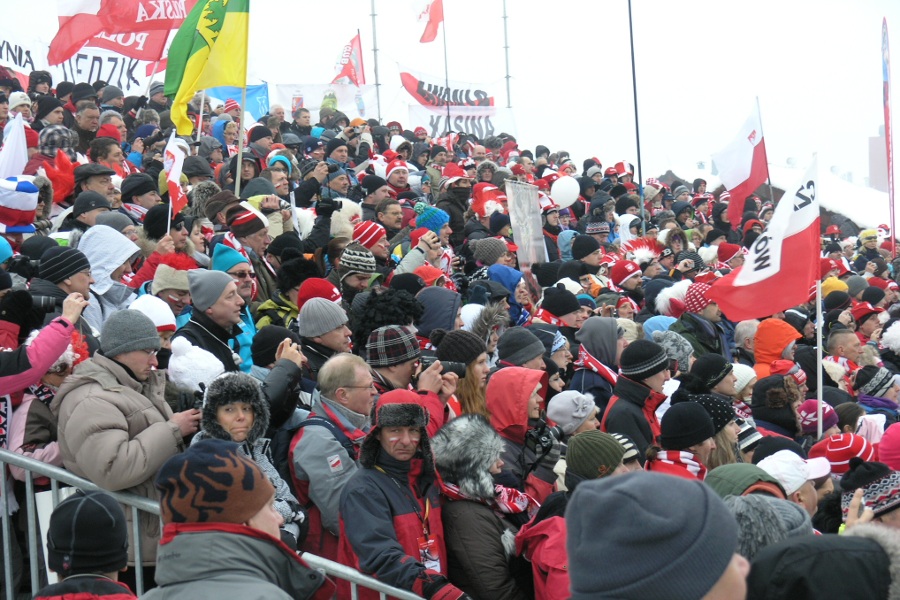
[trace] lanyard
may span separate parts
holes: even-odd
[[[413,493],[412,501],[415,512],[423,527],[423,533],[426,538],[428,538],[430,533],[428,523],[428,519],[430,512],[430,498],[426,497],[424,518],[420,511],[420,507],[418,502]],[[404,496],[409,497],[406,493],[408,491],[412,491],[405,488],[392,476],[386,473],[383,468],[378,465],[375,465],[375,469],[384,474],[403,492]]]

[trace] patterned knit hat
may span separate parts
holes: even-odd
[[[367,249],[371,250],[381,238],[386,236],[385,228],[380,224],[370,221],[362,221],[355,225],[353,231],[353,241],[358,243]]]
[[[803,402],[798,409],[798,414],[800,418],[801,428],[804,434],[816,434],[818,430],[818,400],[814,399],[810,399]],[[822,406],[822,430],[825,431],[837,425],[839,420],[837,413],[831,406],[823,401]]]
[[[461,330],[447,331],[443,329],[436,329],[431,332],[430,339],[433,345],[437,346],[436,356],[439,360],[459,362],[467,365],[475,361],[481,354],[486,352],[485,342],[472,332]]]
[[[418,358],[421,353],[413,328],[405,326],[388,325],[374,330],[369,335],[365,350],[367,363],[374,368],[398,365]]]
[[[217,439],[203,439],[166,461],[157,474],[156,487],[160,493],[160,505],[161,517],[164,523],[195,523],[214,522],[244,524],[270,502],[275,490],[269,479],[254,461],[244,456],[236,443]]]
[[[586,225],[585,229],[585,233],[589,235],[603,234],[604,233],[608,234],[610,231],[609,223],[605,221],[599,220],[601,221],[589,221]]]
[[[881,397],[895,385],[894,378],[890,371],[885,368],[867,365],[861,368],[857,373],[854,385],[854,389],[861,394],[877,397]]]
[[[690,400],[699,404],[707,411],[712,420],[716,435],[727,425],[735,420],[735,412],[732,405],[720,396],[704,394],[698,395],[691,395]]]
[[[587,479],[597,479],[610,476],[624,459],[626,451],[622,444],[611,435],[597,430],[588,430],[574,436],[569,440],[566,456],[566,470]],[[563,394],[558,394],[550,402],[550,406]]]
[[[417,215],[415,221],[417,229],[423,227],[430,230],[438,235],[444,224],[448,223],[450,218],[448,213],[438,208],[430,206],[424,202],[420,202],[415,205],[414,209]]]
[[[315,338],[334,330],[340,327],[348,322],[348,318],[344,310],[340,305],[319,297],[310,299],[304,303],[303,308],[299,311],[297,320],[299,336],[306,338]]]
[[[864,461],[872,461],[875,457],[875,447],[867,440],[861,436],[849,433],[832,435],[812,446],[809,451],[809,457],[825,457],[831,465],[832,473],[839,474],[846,473],[849,469],[850,459],[858,458]]]
[[[850,468],[841,479],[840,486],[842,491],[841,500],[842,510],[845,520],[848,514],[850,502],[856,489],[863,488],[864,492],[863,499],[867,507],[873,509],[875,518],[880,517],[900,507],[900,472],[893,471],[885,464],[878,462],[866,462],[859,458],[852,458],[849,463]]]
[[[266,217],[251,205],[246,202],[241,202],[239,205],[235,205],[228,209],[226,222],[230,231],[237,237],[245,237],[253,234],[263,229],[268,226],[268,221]]]
[[[738,438],[738,444],[741,452],[749,452],[754,450],[759,443],[763,436],[751,423],[752,422],[742,419],[737,419],[736,421],[741,427]]]
[[[624,434],[616,433],[612,433],[611,435],[622,447],[624,451],[622,462],[625,463],[636,460],[641,460],[642,454],[630,437]]]
[[[711,286],[704,283],[692,283],[688,288],[685,297],[685,307],[687,312],[695,313],[699,313],[713,301],[708,298],[708,292]]]
[[[658,344],[650,341],[640,339],[629,344],[621,354],[620,363],[620,368],[622,375],[639,382],[648,378],[668,368],[668,357],[665,350]]]
[[[692,346],[686,339],[676,332],[669,330],[653,332],[653,341],[664,348],[669,359],[678,361],[677,367],[679,371],[686,372],[690,365],[690,359],[694,351]]]
[[[370,275],[376,272],[376,263],[374,255],[366,248],[360,244],[355,243],[347,246],[341,256],[338,270],[342,280],[351,274],[357,273],[365,275]]]

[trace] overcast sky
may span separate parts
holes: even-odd
[[[868,136],[877,135],[882,122],[881,22],[885,15],[894,36],[894,110],[900,112],[900,2],[893,0],[842,2],[836,0],[729,2],[718,0],[633,0],[634,39],[643,170],[645,178],[672,168],[686,176],[711,154],[729,142],[759,99],[769,161],[782,165],[789,156],[804,164],[817,151],[822,165],[853,172],[858,183],[868,174]],[[520,146],[532,148],[537,144],[569,150],[577,160],[596,154],[606,166],[623,159],[637,162],[628,26],[628,3],[624,0],[569,0],[563,3],[507,0],[511,98]],[[327,82],[333,77],[334,59],[358,28],[362,35],[367,83],[375,83],[370,0],[345,0],[297,4],[280,0],[254,0],[251,22],[251,72],[272,82],[276,76],[298,83]],[[407,0],[375,0],[383,120],[397,119],[410,128],[406,106],[411,97],[399,86],[398,65],[435,75],[444,78],[443,32],[431,45],[418,43],[423,27],[415,18],[424,3]],[[490,83],[505,107],[502,0],[444,0],[450,80]],[[289,24],[272,15],[283,6],[296,14]]]

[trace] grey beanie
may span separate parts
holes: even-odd
[[[149,317],[139,311],[126,309],[112,313],[103,325],[100,340],[100,348],[103,355],[112,358],[122,354],[138,350],[159,350],[161,346],[158,332],[155,324]]]
[[[334,330],[348,322],[348,317],[341,306],[327,299],[317,297],[309,299],[302,307],[297,318],[299,335],[305,338],[314,338]]]
[[[472,241],[474,258],[479,261],[483,265],[489,267],[497,263],[508,251],[508,247],[505,241],[499,238],[492,238],[488,237]]]
[[[506,330],[501,336],[497,345],[497,349],[499,360],[519,366],[538,356],[543,355],[545,351],[543,343],[536,335],[522,327],[513,327]]]
[[[230,275],[222,271],[197,269],[188,271],[189,290],[194,308],[201,312],[205,311],[218,301],[227,285],[235,280]]]
[[[735,518],[739,528],[739,546],[737,551],[751,562],[758,552],[764,548],[788,538],[804,535],[813,535],[813,530],[808,513],[799,504],[762,494],[753,493],[742,496],[728,496],[723,500]]]
[[[109,211],[98,214],[95,221],[96,225],[106,225],[113,228],[120,233],[129,226],[134,225],[134,221],[129,217],[123,213],[116,211]]]
[[[678,333],[669,330],[653,332],[653,341],[664,348],[669,359],[675,359],[678,363],[678,370],[682,372],[687,372],[690,366],[689,362],[694,350],[690,343]]]
[[[565,517],[567,534],[571,600],[585,600],[604,597],[621,599],[674,598],[700,598],[709,592],[725,571],[738,547],[738,528],[734,518],[720,498],[702,482],[650,472],[634,472],[618,476],[583,482],[577,486],[568,504]],[[603,569],[598,568],[597,557],[604,557]],[[602,526],[603,535],[597,535],[598,523]]]
[[[851,297],[855,297],[864,290],[869,285],[866,279],[858,275],[854,275],[847,278],[845,281],[848,287],[848,293]]]

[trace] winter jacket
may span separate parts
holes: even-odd
[[[34,600],[125,600],[137,598],[125,584],[97,575],[77,575],[43,588],[34,596]]]
[[[534,452],[525,446],[526,432],[529,428],[528,401],[535,387],[541,383],[540,395],[545,398],[547,386],[547,372],[519,367],[507,367],[497,371],[492,375],[486,394],[486,401],[491,424],[504,441],[504,448],[501,458],[504,463],[502,470],[503,474],[510,478],[513,487],[525,491],[540,503],[553,492],[556,475],[553,471],[554,465],[542,459],[530,473],[526,474],[538,459]]]
[[[368,415],[360,415],[322,396],[316,390],[313,394],[313,408],[310,415],[328,420],[354,445],[355,451],[352,456],[328,428],[320,425],[307,425],[298,430],[291,442],[290,455],[291,475],[298,499],[307,510],[309,527],[303,550],[333,560],[337,559],[339,525],[339,509],[342,490],[359,468],[357,461],[358,451],[370,427]]]
[[[232,326],[231,330],[227,331],[216,323],[204,313],[195,310],[191,315],[189,320],[184,326],[177,330],[173,338],[185,338],[193,345],[204,349],[208,351],[221,361],[226,371],[230,372],[240,370],[233,356],[236,336],[244,330],[238,325]]]
[[[62,467],[63,463],[59,450],[57,422],[48,406],[30,394],[26,394],[24,400],[13,412],[9,431],[8,448],[12,451],[27,457],[53,466]],[[24,482],[26,477],[24,469],[10,465],[10,472],[15,479]]]
[[[301,350],[307,360],[303,367],[302,372],[303,378],[313,382],[317,381],[317,374],[327,360],[337,353],[333,350],[306,338],[302,338]]]
[[[442,287],[426,287],[415,296],[423,305],[425,309],[417,324],[418,335],[425,338],[429,337],[434,330],[440,328],[450,331],[454,329],[454,325],[461,303],[461,296],[457,293]]]
[[[543,600],[564,600],[570,598],[568,567],[568,557],[566,547],[566,527],[562,511],[561,514],[540,519],[540,513],[531,521],[521,528],[516,537],[516,551],[527,559],[531,564],[534,583],[535,598]],[[566,492],[555,492],[551,498],[558,496],[567,497]],[[545,505],[550,504],[550,499]]]
[[[468,208],[466,200],[461,201],[445,191],[438,199],[435,206],[445,211],[450,217],[449,222],[452,232],[449,237],[450,245],[455,249],[461,248],[465,240],[465,213]]]
[[[44,327],[28,346],[16,347],[19,333],[19,326],[6,321],[0,321],[0,348],[13,350],[0,351],[0,393],[9,394],[23,390],[30,385],[37,383],[46,372],[63,353],[71,342],[74,326],[64,318],[57,317]]]
[[[359,468],[341,491],[340,510],[340,535],[338,561],[375,577],[385,583],[429,597],[436,582],[442,582],[447,572],[447,558],[442,521],[439,491],[433,473],[424,473],[424,460],[420,453],[410,461],[398,461],[379,449],[374,464],[377,468]],[[419,539],[423,537],[425,527],[434,542],[434,552],[440,560],[440,571],[428,569],[420,561]],[[373,591],[359,589],[359,596],[361,600],[375,599],[379,595]],[[349,585],[345,582],[339,582],[339,597],[348,597]]]
[[[256,322],[256,329],[259,330],[268,325],[275,324],[287,328],[296,320],[300,309],[282,294],[279,293],[276,297],[265,301],[257,307],[256,314],[258,318]]]
[[[660,432],[660,425],[655,411],[666,399],[665,395],[654,391],[642,384],[619,375],[614,391],[614,395],[608,404],[601,423],[601,430],[610,433],[619,433],[629,436],[639,450],[642,463],[646,450],[651,444],[655,444]]]
[[[753,366],[758,378],[758,380],[771,375],[771,363],[783,358],[782,353],[790,343],[802,337],[800,333],[784,320],[769,318],[761,322],[754,337],[754,352],[755,362]]]
[[[225,523],[200,523],[178,524],[166,524],[160,545],[155,577],[158,587],[142,595],[148,600],[195,600],[199,598],[232,598],[244,600],[307,599],[324,600],[332,597],[335,586],[319,572],[308,567],[299,556],[278,540],[263,532],[244,525]]]
[[[62,304],[68,294],[55,284],[39,278],[32,278],[29,290],[33,297],[42,297],[53,298],[56,302],[54,310],[47,312],[43,322],[45,326],[61,316],[62,312]],[[99,349],[99,343],[98,339],[100,330],[94,330],[88,323],[82,315],[74,325],[75,327],[84,338],[92,355]]]
[[[721,330],[713,323],[694,313],[685,312],[677,321],[670,326],[669,330],[679,334],[687,340],[693,348],[695,357],[699,357],[709,353],[714,353],[724,355],[726,360],[730,361],[730,349]]]
[[[253,270],[257,275],[256,279],[258,287],[256,301],[262,303],[271,298],[275,297],[277,293],[277,285],[269,266],[251,250],[247,250]]]
[[[602,414],[605,410],[611,397],[613,396],[613,385],[600,375],[587,368],[576,369],[566,389],[577,391],[583,394],[592,394],[596,405]]]
[[[65,380],[51,404],[51,409],[58,418],[59,444],[65,468],[110,491],[127,491],[152,499],[160,497],[152,481],[165,460],[185,449],[179,426],[170,420],[173,414],[164,399],[165,371],[152,371],[147,381],[138,382],[124,366],[98,353],[90,359],[78,365],[72,375]],[[146,566],[155,564],[156,544],[160,533],[158,517],[147,513],[141,513],[143,561]],[[133,540],[129,547],[129,556],[134,546]],[[131,510],[125,513],[131,519]]]
[[[90,303],[84,310],[83,316],[93,328],[99,331],[108,316],[113,312],[126,308],[134,298],[132,289],[120,282],[112,279],[111,275],[124,264],[129,262],[136,255],[140,253],[140,247],[110,226],[93,226],[82,236],[78,249],[82,251],[90,263],[92,276],[95,281],[90,287],[91,293]]]

